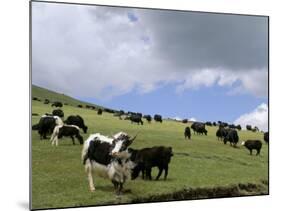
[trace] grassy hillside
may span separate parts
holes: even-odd
[[[90,193],[86,175],[80,159],[82,146],[78,144],[72,145],[71,139],[63,138],[59,143],[59,147],[52,147],[48,140],[40,141],[37,131],[32,131],[32,209],[41,208],[65,207],[95,205],[165,200],[202,198],[222,196],[268,194],[268,147],[264,142],[260,156],[250,156],[248,151],[243,147],[234,148],[224,144],[215,138],[216,127],[207,127],[208,136],[192,135],[191,140],[184,140],[183,133],[185,127],[191,124],[185,124],[173,121],[165,121],[161,124],[153,122],[149,125],[144,119],[144,125],[137,125],[125,120],[120,120],[111,114],[105,112],[101,115],[97,115],[95,110],[84,109],[71,106],[63,106],[63,110],[66,116],[73,114],[80,114],[84,119],[86,124],[89,128],[88,134],[81,133],[85,139],[92,133],[99,132],[103,134],[110,135],[120,131],[133,135],[139,133],[131,148],[139,148],[163,145],[172,147],[174,153],[169,168],[168,180],[164,181],[162,176],[159,181],[145,181],[140,178],[125,183],[124,188],[130,191],[119,197],[115,197],[112,182],[98,177],[93,178],[97,191]],[[51,106],[37,101],[32,101],[32,112],[42,114],[53,111]],[[247,139],[258,139],[262,140],[263,134],[246,131],[239,131],[240,142]],[[38,123],[40,116],[32,116],[32,124]],[[154,179],[158,171],[155,167],[152,172]]]
[[[87,103],[76,99],[69,96],[52,91],[35,85],[32,85],[32,97],[36,97],[42,100],[43,102],[45,99],[49,99],[51,102],[55,101],[59,101],[63,103],[66,103],[73,106],[82,105],[90,105],[98,107],[97,106],[97,105],[91,103]]]

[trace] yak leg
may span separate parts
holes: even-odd
[[[123,187],[123,183],[119,183],[119,185],[118,194],[122,193]]]
[[[158,176],[157,174],[156,180],[158,180],[162,173],[163,169],[162,167],[158,167],[159,169]]]
[[[89,187],[91,192],[94,192],[95,190],[94,184],[93,181],[92,170],[92,166],[89,160],[86,161],[85,169],[86,167],[86,172],[88,177]]]
[[[116,192],[117,195],[118,193],[118,182],[112,180],[113,186],[114,184],[114,189]]]
[[[73,145],[75,145],[75,141],[73,136],[70,136],[72,140]]]
[[[250,149],[250,155],[252,155],[252,149]]]
[[[260,149],[257,149],[257,151],[256,155],[259,155],[260,153]]]
[[[150,180],[152,180],[151,172],[151,168],[149,167],[150,168],[146,168],[146,177]]]
[[[168,173],[168,165],[164,167],[165,172],[164,179],[165,180],[166,180]]]
[[[145,177],[145,169],[143,168],[141,170],[142,174],[142,178],[144,181]]]

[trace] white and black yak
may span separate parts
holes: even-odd
[[[53,146],[55,144],[57,147],[58,145],[58,139],[60,139],[63,137],[70,137],[72,140],[74,146],[75,144],[75,142],[74,137],[78,139],[79,142],[82,146],[83,142],[83,138],[80,134],[79,129],[79,127],[75,125],[59,125],[54,128],[53,133],[50,140]]]
[[[127,134],[123,132],[119,132],[112,137],[105,136],[98,133],[90,135],[88,139],[84,143],[81,157],[82,161],[85,166],[85,170],[87,174],[88,178],[89,186],[91,192],[95,191],[95,188],[93,180],[93,173],[94,173],[104,178],[108,179],[113,183],[116,193],[119,194],[122,192],[124,182],[131,178],[131,172],[135,164],[129,159],[130,155],[127,148],[133,141],[137,137],[131,138]]]
[[[40,139],[47,139],[47,134],[52,134],[53,130],[54,130],[55,126],[59,125],[63,125],[63,122],[60,117],[56,116],[43,115],[40,119],[38,124],[36,125],[38,126],[32,126],[32,129],[37,129],[40,136]]]

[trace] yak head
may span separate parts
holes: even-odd
[[[127,134],[123,132],[119,132],[121,133],[118,133],[113,136],[114,138],[112,142],[112,148],[111,155],[114,157],[120,157],[124,156],[128,157],[128,152],[126,152],[127,148],[132,144],[135,139],[137,135],[136,135],[132,138]]]

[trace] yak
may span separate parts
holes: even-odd
[[[136,122],[137,124],[141,123],[142,126],[143,124],[143,122],[140,116],[138,115],[131,115],[129,119],[131,120],[131,123]]]
[[[156,175],[156,179],[157,181],[160,177],[164,169],[165,172],[164,176],[164,180],[166,180],[168,173],[168,166],[171,160],[172,155],[173,157],[172,147],[159,146],[155,146],[150,148],[145,148],[138,150],[134,150],[136,149],[129,148],[128,151],[131,155],[130,159],[136,164],[132,172],[132,179],[133,179],[137,178],[140,172],[142,172],[142,178],[151,180],[152,178],[151,173],[152,167],[158,167],[159,171],[157,177]]]
[[[81,116],[77,115],[76,116],[72,115],[70,116],[68,116],[66,120],[65,119],[64,123],[70,125],[75,125],[82,129],[84,133],[87,133],[88,127],[85,125],[84,120]]]
[[[131,178],[131,172],[135,164],[129,159],[130,155],[127,149],[130,144],[132,143],[136,136],[132,138],[127,134],[123,132],[119,132],[111,138],[98,133],[89,135],[89,137],[84,143],[81,157],[83,165],[84,164],[88,179],[90,191],[93,192],[95,191],[95,187],[93,181],[93,173],[97,172],[97,175],[108,179],[113,183],[117,195],[119,195],[122,191],[124,182]]]
[[[224,144],[227,144],[225,143],[230,142],[230,146],[236,147],[237,144],[239,140],[239,137],[237,131],[233,129],[229,129],[227,134],[225,138],[224,139]]]
[[[256,155],[259,155],[260,153],[260,151],[262,147],[262,142],[259,140],[246,140],[248,141],[243,141],[241,144],[241,145],[246,147],[250,152],[250,155],[252,155],[252,150],[256,150],[257,151]]]
[[[191,136],[191,132],[189,127],[186,127],[184,132],[185,140],[187,136],[189,140]]]

